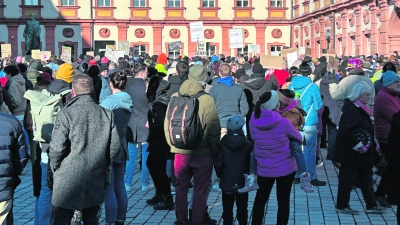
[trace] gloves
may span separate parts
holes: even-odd
[[[335,73],[329,73],[328,76],[328,83],[331,84],[333,83],[337,83],[337,81]]]
[[[367,152],[369,147],[368,145],[365,145],[361,146],[359,149],[358,147],[358,152],[361,154],[363,154]]]

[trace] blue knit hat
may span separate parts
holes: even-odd
[[[398,75],[394,72],[389,70],[382,74],[383,78],[383,86],[388,86],[399,80],[399,79]]]
[[[227,129],[230,130],[241,130],[245,123],[244,115],[238,114],[230,117],[227,122]]]

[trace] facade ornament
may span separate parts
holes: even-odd
[[[320,25],[318,22],[315,22],[314,25],[315,33],[318,34],[319,33]]]
[[[296,38],[298,38],[299,34],[299,30],[297,27],[295,30],[294,28],[294,33]]]
[[[204,32],[204,36],[206,39],[210,39],[214,38],[215,34],[215,32],[211,29],[206,29]]]
[[[246,29],[244,29],[244,36],[246,39],[249,35],[249,31]]]
[[[106,38],[110,37],[111,33],[109,29],[107,28],[101,28],[99,31],[99,36],[103,38]]]
[[[282,31],[279,29],[273,29],[271,33],[271,34],[273,38],[277,38],[277,39],[282,37]]]
[[[66,38],[72,38],[74,35],[74,30],[71,28],[64,28],[62,32],[63,36]]]
[[[309,33],[309,29],[308,26],[305,26],[304,29],[305,36],[308,37]]]
[[[337,16],[335,21],[337,29],[341,29],[341,17],[339,16]]]
[[[181,34],[179,29],[171,29],[169,33],[170,37],[174,39],[176,39],[180,38],[180,36]]]
[[[349,13],[351,14],[348,14],[348,18],[350,27],[353,27],[355,24],[355,17],[353,13]]]
[[[135,37],[140,38],[144,38],[146,35],[145,30],[141,28],[137,28],[135,31]]]
[[[364,24],[368,24],[370,20],[370,15],[369,10],[365,9],[364,11],[363,9],[363,20]]]

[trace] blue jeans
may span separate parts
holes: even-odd
[[[52,194],[51,190],[47,187],[46,183],[47,169],[48,165],[43,163],[39,163],[41,164],[42,172],[41,188],[40,195],[38,199],[37,208],[36,206],[35,212],[38,212],[35,218],[35,224],[45,225],[49,225],[50,223],[50,219],[52,210],[52,206],[51,202],[52,198]]]
[[[105,195],[105,212],[106,216],[105,219],[107,223],[113,223],[119,220],[125,220],[126,218],[127,207],[128,203],[127,194],[124,185],[124,175],[125,163],[113,163],[111,170],[111,182],[106,186]]]
[[[317,139],[317,133],[318,133],[316,124],[313,126],[304,126],[303,130],[301,134],[306,141],[306,145],[304,146],[303,147],[303,154],[305,159],[307,172],[310,174],[310,179],[312,180],[316,179],[316,159]],[[300,177],[300,171],[297,171],[296,175],[296,179]]]
[[[20,116],[15,116],[19,121],[22,125],[22,129],[25,137],[26,149],[27,152],[30,156],[31,154],[31,150],[30,145],[29,136],[23,125],[24,115],[18,115]]]
[[[141,144],[143,143],[128,143],[129,160],[128,160],[126,164],[125,185],[133,186],[133,178],[135,171],[136,159],[136,155],[139,150],[141,150],[142,160],[142,173],[141,171],[142,179],[142,186],[148,186],[149,184],[149,176],[150,178],[149,172],[147,166],[147,162],[148,154],[147,150],[149,144],[147,143]]]
[[[296,141],[290,140],[290,149],[292,153],[292,154],[295,158],[298,169],[297,171],[301,174],[307,171],[306,163],[304,155],[302,151],[302,147],[301,144]]]

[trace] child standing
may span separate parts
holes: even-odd
[[[231,225],[233,222],[233,207],[236,200],[237,212],[237,219],[240,225],[247,225],[248,221],[248,213],[247,209],[248,203],[248,193],[238,193],[238,189],[243,188],[245,184],[245,177],[242,176],[249,173],[249,160],[250,152],[253,148],[251,143],[249,142],[244,134],[242,129],[245,123],[245,118],[239,114],[230,117],[227,122],[227,134],[222,139],[220,143],[220,151],[218,155],[214,160],[215,170],[218,178],[220,178],[220,188],[222,192],[223,215],[224,225],[227,224]]]

